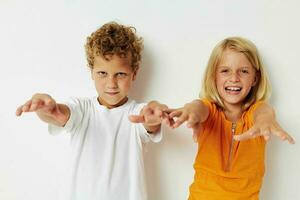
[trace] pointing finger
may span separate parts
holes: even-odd
[[[23,106],[19,106],[16,111],[16,113],[15,111],[16,116],[21,116],[22,112],[23,112],[22,109]]]
[[[172,118],[177,117],[181,115],[182,115],[182,111],[176,110],[178,111],[174,111],[169,114],[170,117]]]

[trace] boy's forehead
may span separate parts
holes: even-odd
[[[125,57],[126,56],[121,56],[114,54],[113,55],[109,54],[110,55],[105,55],[104,57],[100,55],[96,55],[94,58],[94,66],[102,66],[110,64],[114,64],[124,66],[130,66],[130,68],[132,63],[131,54],[129,54]]]

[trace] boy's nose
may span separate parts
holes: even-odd
[[[107,86],[110,88],[116,88],[117,86],[117,82],[116,78],[112,77],[111,77],[109,78],[108,79]]]

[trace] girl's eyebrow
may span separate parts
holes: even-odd
[[[249,66],[242,66],[241,69],[247,69],[247,70],[252,68]]]
[[[228,68],[228,66],[224,65],[221,65],[217,66],[217,68]]]
[[[221,65],[217,66],[217,68],[228,68],[228,66],[226,65]],[[242,66],[239,68],[251,68],[251,66],[245,65],[246,66]]]

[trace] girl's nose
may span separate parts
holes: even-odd
[[[232,72],[232,73],[230,77],[230,81],[234,82],[238,82],[239,80],[239,76],[238,72]]]

